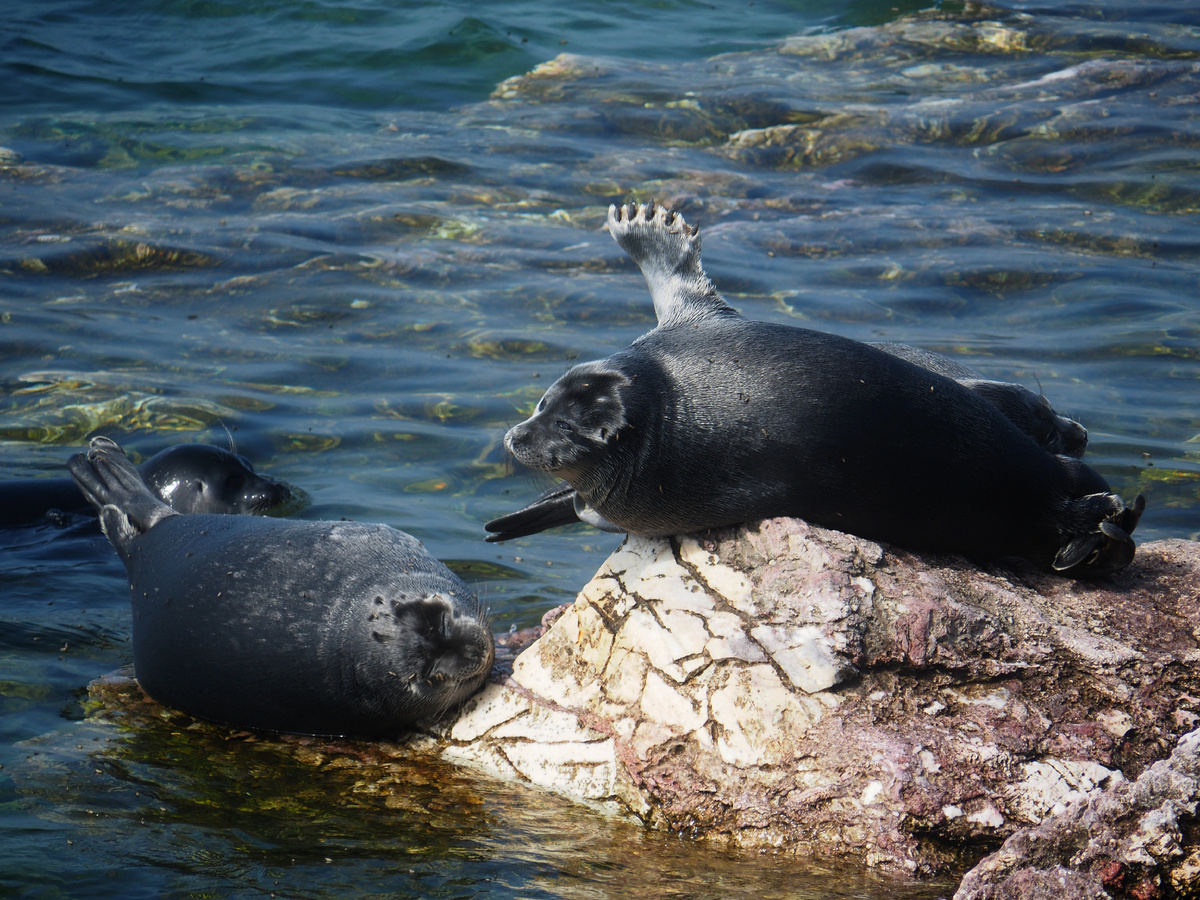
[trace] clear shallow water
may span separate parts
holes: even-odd
[[[0,145],[10,150],[0,171],[0,465],[10,478],[61,473],[65,457],[98,429],[145,455],[177,440],[228,441],[308,496],[300,516],[382,521],[415,533],[487,596],[499,628],[530,625],[581,587],[619,540],[579,528],[496,547],[482,543],[482,522],[530,499],[545,482],[509,470],[497,441],[573,359],[605,356],[653,325],[642,280],[601,227],[607,203],[632,197],[673,202],[703,228],[707,271],[748,315],[947,351],[989,375],[1035,386],[1092,432],[1089,458],[1123,494],[1148,493],[1142,539],[1200,534],[1198,367],[1200,13],[1171,4],[1012,4],[985,16],[916,14],[913,4],[757,3],[594,4],[582,13],[543,4],[126,3],[44,2],[14,5],[0,33]],[[346,782],[210,737],[84,722],[80,694],[92,678],[130,661],[125,576],[109,546],[85,525],[0,532],[0,885],[28,896],[164,896],[194,891],[334,897],[346,889],[399,896],[624,896],[649,890],[795,896],[887,895],[897,884],[851,883],[803,860],[728,856],[443,769],[426,780],[478,795],[402,790],[344,813],[341,800],[289,802],[302,782],[341,798]],[[169,811],[144,828],[143,789]]]

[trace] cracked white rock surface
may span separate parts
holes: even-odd
[[[1170,661],[1200,658],[1197,545],[1165,541],[1162,552],[1139,548],[1147,569],[1118,590],[1032,573],[987,572],[957,557],[924,558],[794,520],[769,521],[671,541],[628,538],[551,627],[517,658],[507,681],[487,686],[437,738],[448,757],[553,791],[606,811],[638,817],[652,825],[732,844],[794,848],[933,873],[954,862],[943,847],[1009,833],[1083,797],[1108,790],[1161,754],[1161,740],[1200,716],[1200,677],[1161,674]],[[1103,622],[1103,636],[1079,625]]]

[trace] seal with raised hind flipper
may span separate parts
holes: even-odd
[[[508,430],[504,445],[523,465],[556,475],[575,489],[571,504],[626,532],[647,536],[680,534],[772,516],[789,516],[907,547],[989,557],[1019,556],[1071,576],[1107,574],[1128,564],[1135,554],[1132,533],[1145,506],[1143,497],[1127,506],[1099,474],[1075,458],[1046,452],[988,400],[950,378],[867,344],[827,333],[745,319],[722,299],[701,266],[699,233],[678,214],[652,204],[609,208],[608,229],[646,276],[659,324],[628,347],[605,359],[575,366],[550,387],[529,419]]]
[[[157,701],[195,716],[243,728],[320,735],[387,736],[454,707],[481,686],[494,660],[494,642],[484,609],[468,586],[424,550],[416,538],[386,526],[344,522],[317,522],[174,512],[151,493],[120,448],[108,438],[94,438],[87,453],[74,455],[68,463],[73,478],[99,513],[102,528],[125,564],[131,587],[134,670],[140,685]]]

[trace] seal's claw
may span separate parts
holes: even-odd
[[[1112,498],[1119,507],[1097,525],[1096,531],[1073,539],[1059,550],[1052,564],[1054,571],[1073,577],[1097,577],[1110,574],[1130,564],[1135,557],[1136,545],[1131,536],[1139,521],[1146,505],[1144,495],[1139,493],[1131,505],[1127,505],[1113,494]]]
[[[1114,522],[1128,535],[1134,531],[1146,507],[1146,501],[1144,495],[1139,493],[1135,498],[1131,506],[1126,506]]]
[[[684,215],[651,201],[644,204],[610,205],[607,218],[607,227],[614,240],[639,266],[649,286],[659,324],[663,326],[698,320],[713,315],[737,315],[721,298],[703,270],[700,255],[699,227],[686,223]]]
[[[1052,568],[1056,571],[1065,574],[1071,573],[1074,568],[1088,565],[1087,561],[1093,557],[1096,548],[1102,540],[1101,536],[1097,534],[1090,534],[1073,540],[1059,550],[1052,564]]]

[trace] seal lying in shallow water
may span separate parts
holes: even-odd
[[[161,451],[137,467],[142,479],[158,498],[180,513],[261,514],[291,498],[291,490],[283,483],[256,473],[253,465],[246,457],[212,445],[191,443],[175,445]],[[52,511],[71,512],[91,511],[91,507],[71,478],[34,478],[0,481],[0,528],[27,525],[49,518]]]
[[[645,537],[671,535],[774,516],[788,516],[913,548],[989,557],[1019,556],[1072,576],[1105,574],[1129,564],[1135,553],[1131,534],[1145,506],[1141,496],[1128,507],[1097,472],[1073,457],[1048,453],[982,396],[939,373],[858,341],[806,329],[747,320],[726,304],[702,270],[698,232],[669,210],[650,205],[609,208],[609,232],[640,267],[650,287],[659,325],[627,348],[603,360],[574,367],[550,387],[531,418],[507,431],[504,445],[521,464],[557,475],[574,490],[573,505],[581,518]]]
[[[190,714],[239,727],[306,734],[375,736],[393,734],[415,721],[441,714],[479,689],[492,664],[495,648],[484,610],[469,587],[425,551],[414,537],[386,526],[343,522],[313,522],[204,514],[178,515],[150,493],[119,446],[107,438],[94,438],[87,454],[77,454],[67,463],[73,477],[99,514],[102,528],[124,562],[132,588],[134,668],[140,685],[157,701]]]

